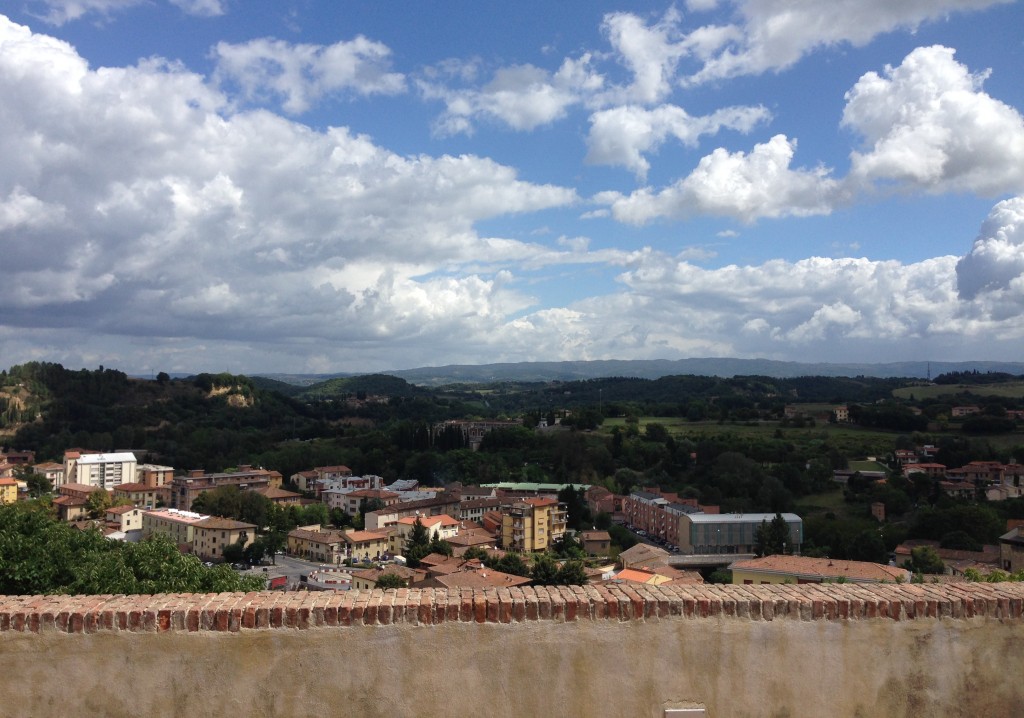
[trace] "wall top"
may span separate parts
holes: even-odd
[[[1024,583],[957,583],[953,584],[827,584],[789,585],[579,586],[478,589],[412,589],[330,592],[257,592],[253,593],[68,596],[0,596],[0,633],[177,632],[303,629],[346,626],[433,625],[448,623],[516,623],[530,621],[572,622],[577,621],[739,620],[857,621],[875,619],[904,620],[959,620],[977,617],[1003,621],[1020,621],[1024,612]]]

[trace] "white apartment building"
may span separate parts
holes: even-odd
[[[77,458],[75,470],[77,475],[76,482],[108,490],[123,483],[132,483],[136,480],[137,461],[135,455],[129,452],[84,454]]]

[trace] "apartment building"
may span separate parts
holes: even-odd
[[[502,547],[508,550],[523,551],[544,551],[564,535],[567,522],[567,512],[565,504],[560,504],[556,499],[536,498],[525,498],[514,503],[502,512]]]
[[[206,517],[192,524],[193,535],[192,546],[192,552],[205,561],[215,562],[224,560],[224,549],[230,545],[239,544],[244,548],[254,542],[256,533],[256,525],[230,519],[217,517]]]
[[[135,455],[129,452],[85,454],[78,457],[76,464],[76,483],[85,484],[104,489],[109,491],[119,484],[135,482],[137,463]]]
[[[684,554],[754,554],[755,538],[756,532],[763,522],[770,523],[777,515],[772,513],[747,513],[717,514],[695,513],[680,516],[679,551]],[[787,552],[798,553],[803,541],[802,519],[795,514],[783,512],[782,516],[790,530],[790,540],[787,544]]]
[[[164,508],[142,512],[142,534],[144,539],[157,534],[166,535],[171,541],[181,549],[191,551],[195,534],[195,525],[201,521],[210,517],[197,513],[170,508]]]
[[[174,477],[171,484],[171,494],[170,507],[184,511],[189,511],[195,499],[200,493],[224,486],[236,486],[240,491],[271,487],[271,472],[243,465],[237,471],[207,474],[200,470],[191,471],[187,475]]]

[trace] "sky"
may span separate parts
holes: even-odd
[[[0,368],[39,359],[75,368],[113,367],[137,372],[334,373],[493,362],[728,357],[824,362],[1023,360],[1024,338],[1024,2],[1019,0],[728,0],[610,3],[602,0],[406,3],[306,0],[0,0]]]

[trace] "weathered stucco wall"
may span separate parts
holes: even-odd
[[[1024,710],[1024,684],[1016,670],[1024,653],[1024,587],[1016,584],[965,584],[946,586],[768,586],[536,589],[465,592],[422,591],[129,597],[0,597],[0,716],[98,715],[107,716],[433,716],[466,714],[496,716],[661,716],[666,707],[705,706],[708,716],[1020,716]]]

